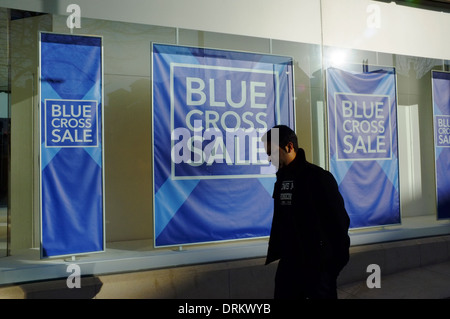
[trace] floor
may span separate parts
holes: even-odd
[[[338,294],[340,299],[450,299],[450,261],[445,262],[432,265],[414,268],[408,270],[385,276],[381,274],[380,279],[380,288],[368,288],[367,281],[372,284],[376,281],[370,280],[356,282],[342,285],[338,289]]]

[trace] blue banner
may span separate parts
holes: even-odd
[[[273,210],[272,192],[275,179],[275,170],[267,160],[263,144],[260,140],[263,133],[276,124],[285,124],[294,128],[292,64],[292,58],[279,56],[158,44],[153,44],[153,147],[154,169],[154,220],[155,246],[167,246],[262,237],[269,236]]]
[[[356,228],[395,224],[400,223],[400,212],[398,175],[396,96],[396,88],[395,69],[387,68],[364,72],[349,72],[334,68],[328,68],[327,73],[328,124],[330,169],[337,181],[344,200],[351,221],[350,228]]]
[[[103,95],[102,84],[103,71],[102,66],[102,39],[98,37],[45,33],[40,33],[40,123],[41,147],[40,151],[41,183],[41,258],[97,252],[104,251],[103,151],[102,142]]]
[[[444,219],[450,218],[450,73],[446,72],[432,71],[432,78],[433,104],[434,120],[435,160],[436,188],[437,204],[437,219]]]

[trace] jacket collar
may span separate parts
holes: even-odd
[[[306,159],[305,152],[302,148],[298,148],[298,150],[296,154],[296,156],[293,161],[286,166],[278,170],[276,174],[278,176],[276,177],[281,176],[286,174],[290,174],[297,173],[301,171],[302,171],[306,164]]]

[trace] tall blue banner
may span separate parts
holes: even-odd
[[[270,235],[273,206],[272,196],[275,170],[268,162],[261,136],[275,124],[285,124],[294,128],[292,58],[287,57],[160,44],[152,44],[153,74],[153,148],[154,170],[154,226],[155,246],[167,246],[263,237]]]
[[[450,73],[446,72],[432,71],[433,108],[434,116],[435,164],[436,184],[437,206],[437,219],[443,219],[450,218]]]
[[[41,258],[97,252],[104,251],[103,148],[103,93],[102,39],[98,37],[47,33],[40,33],[40,126],[41,146],[40,150],[41,186]]]
[[[400,223],[400,212],[398,170],[396,96],[396,82],[395,71],[392,67],[363,72],[354,72],[346,71],[335,68],[328,68],[327,75],[328,122],[330,170],[336,178],[346,206],[351,221],[350,228],[368,227]]]

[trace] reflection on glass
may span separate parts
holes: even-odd
[[[10,122],[8,108],[9,110],[9,94],[5,92],[0,92],[0,257],[7,255],[7,223],[8,201],[8,192],[9,156],[9,144]]]
[[[8,193],[9,159],[10,124],[9,103],[10,88],[9,81],[9,69],[10,65],[9,60],[8,29],[10,11],[5,8],[0,8],[0,93],[0,257],[7,256],[8,228]]]

